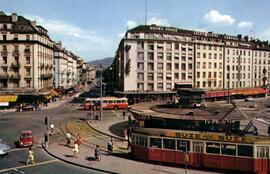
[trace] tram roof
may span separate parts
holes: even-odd
[[[141,128],[135,128],[133,129],[133,133],[137,133],[150,136],[156,136],[165,137],[178,138],[189,139],[210,141],[214,141],[230,143],[235,143],[256,144],[269,144],[270,142],[270,137],[266,136],[262,136],[248,135],[250,134],[244,135],[237,135],[233,134],[229,135],[224,133],[210,132],[189,131],[183,130],[162,129],[154,128],[145,128],[139,127]]]

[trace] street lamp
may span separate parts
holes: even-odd
[[[228,64],[227,68],[228,72],[227,80],[228,78],[228,84],[227,82],[228,88],[228,102],[230,105],[230,67]]]
[[[100,79],[101,77],[100,83],[101,81],[100,88],[100,122],[102,120],[101,116],[102,118],[102,74],[103,66],[104,65],[100,64]]]

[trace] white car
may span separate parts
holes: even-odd
[[[254,101],[254,98],[250,97],[246,97],[248,98],[244,98],[246,99],[244,100],[249,102],[250,101]]]
[[[10,149],[10,147],[6,144],[1,141],[1,138],[0,141],[0,156],[6,155],[9,151]]]

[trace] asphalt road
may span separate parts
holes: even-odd
[[[44,121],[45,116],[48,116],[50,118],[50,122],[54,124],[56,128],[65,120],[74,119],[85,118],[87,113],[82,110],[78,110],[77,103],[70,103],[67,99],[66,103],[64,103],[56,108],[38,111],[34,112],[33,111],[25,112],[17,112],[1,114],[0,117],[0,139],[11,147],[12,151],[6,156],[0,157],[0,173],[11,174],[15,173],[28,174],[57,174],[61,173],[70,174],[74,174],[81,173],[79,174],[90,173],[100,173],[95,171],[81,168],[56,160],[48,155],[40,146],[40,142],[42,141],[42,136],[46,129]],[[36,164],[32,165],[25,165],[27,158],[27,148],[19,148],[15,146],[15,142],[19,140],[20,132],[23,130],[28,130],[28,129],[32,130],[34,138],[34,144],[33,148],[35,159]]]

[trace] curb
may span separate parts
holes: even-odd
[[[53,154],[47,149],[46,149],[42,143],[41,144],[43,148],[47,153],[48,154],[53,157],[59,160],[69,164],[84,168],[93,170],[106,173],[116,174],[120,174],[120,173],[109,171],[97,168],[95,168],[83,165],[73,162],[66,160],[57,156]]]
[[[97,132],[101,133],[102,134],[113,138],[116,139],[123,141],[128,141],[123,138],[120,138],[120,137],[108,134],[101,131],[91,126],[91,125],[88,120],[86,121],[89,127],[90,127]]]

